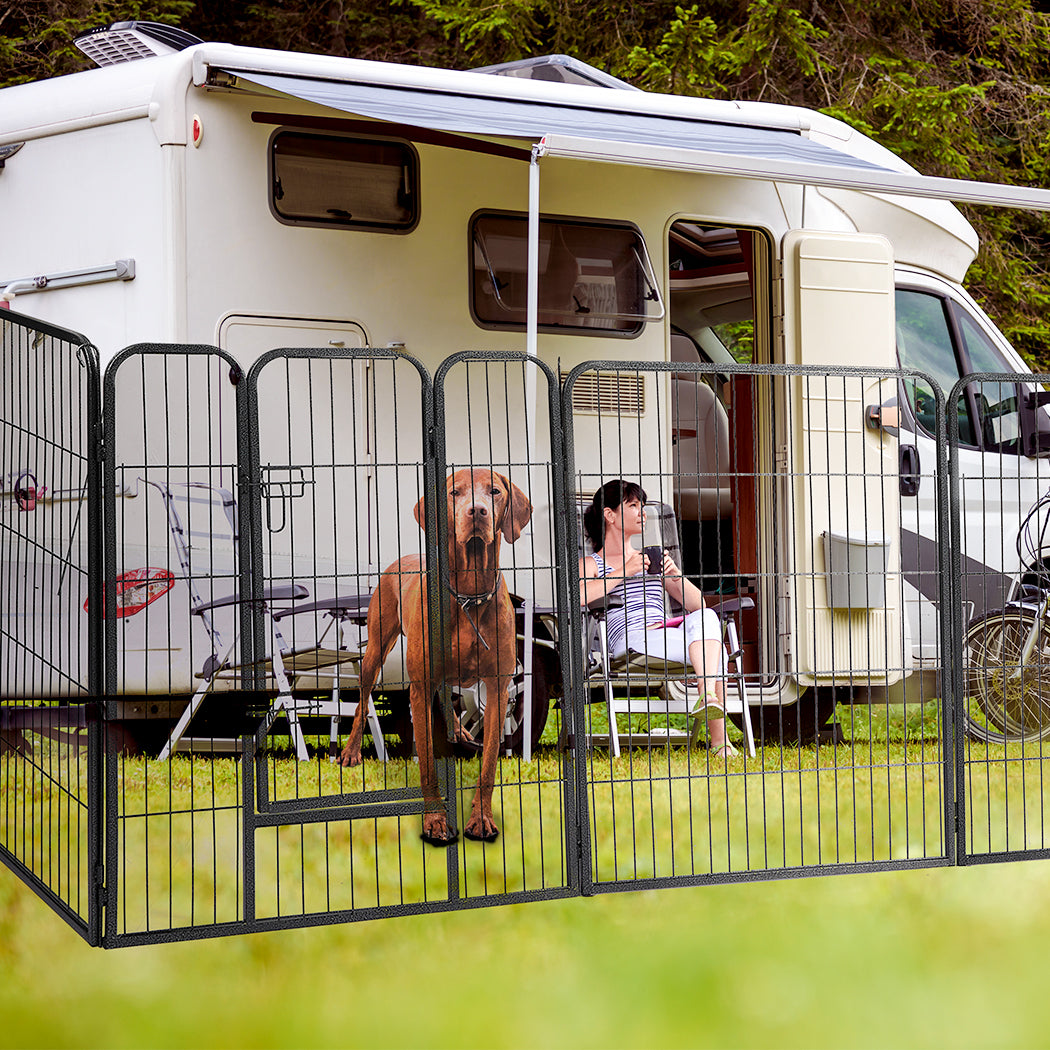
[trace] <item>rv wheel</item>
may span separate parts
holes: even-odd
[[[553,660],[547,658],[550,654],[548,650],[537,649],[535,653],[531,685],[531,751],[535,751],[547,721],[552,690],[552,682]],[[504,738],[502,751],[518,755],[522,754],[524,737],[523,701],[525,693],[523,688],[514,698],[515,702],[509,713],[508,722],[509,728]],[[515,686],[520,689],[525,683],[516,681]]]

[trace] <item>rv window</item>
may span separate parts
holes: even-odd
[[[945,302],[938,296],[912,290],[898,289],[896,294],[897,341],[899,362],[903,369],[923,372],[931,376],[946,395],[960,376],[960,368],[953,343]],[[907,399],[918,424],[929,434],[936,434],[936,404],[932,389],[919,377],[909,377],[904,382]],[[963,396],[957,406],[960,442],[967,445],[977,445],[976,434],[967,400]]]
[[[548,329],[637,333],[645,321],[663,317],[657,285],[641,235],[632,226],[542,217],[539,226],[539,263],[538,304],[539,324]],[[523,328],[526,323],[527,289],[527,217],[523,215],[482,215],[474,217],[471,230],[472,258],[472,309],[476,321],[482,326]]]
[[[1001,452],[1017,453],[1021,451],[1021,432],[1019,412],[1019,386],[1014,383],[981,382],[972,384],[972,389],[985,446]],[[966,372],[1013,372],[977,321],[957,304],[952,305],[968,367]]]
[[[394,141],[358,139],[280,130],[271,138],[270,159],[271,208],[281,222],[298,225],[344,227],[403,232],[412,228],[418,220],[418,164],[416,154],[408,144]]]

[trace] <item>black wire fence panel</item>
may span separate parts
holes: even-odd
[[[138,346],[115,358],[106,375],[108,541],[106,577],[125,587],[107,598],[107,944],[126,944],[573,893],[578,841],[571,754],[560,748],[562,673],[564,578],[558,533],[562,470],[556,379],[520,355],[467,355],[440,374],[437,391],[426,371],[405,354],[373,349],[278,349],[262,355],[246,374],[215,348]]]
[[[84,337],[4,311],[0,313],[0,786],[0,857],[90,942],[98,943],[97,898],[100,879],[100,841],[97,697],[100,691],[99,602],[101,515],[98,462],[99,388],[97,353]]]
[[[949,525],[947,475],[937,450],[915,465],[894,407],[909,374],[868,370],[595,362],[574,369],[564,385],[564,414],[578,518],[610,479],[638,483],[646,498],[644,526],[618,507],[611,515],[653,558],[656,573],[632,622],[615,609],[583,617],[580,684],[585,693],[590,873],[593,889],[814,871],[946,863],[953,851],[950,725],[944,707],[948,691],[940,609],[950,607],[943,563]],[[577,533],[581,576],[618,572],[625,553],[614,548],[606,563],[581,526]]]
[[[1050,420],[1044,375],[1021,384],[1016,375],[986,372],[965,377],[948,393],[948,433],[953,481],[958,493],[958,512],[951,551],[959,617],[954,645],[961,670],[958,683],[957,718],[964,731],[959,740],[959,841],[964,860],[985,860],[1050,855],[1050,829],[1047,818],[1050,789],[1045,763],[1050,757],[1050,622],[1047,618],[1050,587]]]
[[[1050,423],[1040,378],[974,374],[945,397],[931,377],[905,370],[596,361],[561,375],[522,353],[462,352],[431,373],[406,353],[385,349],[274,349],[246,368],[214,346],[135,345],[115,356],[100,383],[95,350],[80,336],[1,314],[0,579],[0,857],[92,943],[137,944],[631,888],[1047,855],[1043,762],[1050,726],[1042,679],[1050,673],[1047,478]],[[614,500],[590,505],[619,478],[644,490],[645,512]],[[596,520],[630,541],[593,554]]]
[[[135,345],[121,352],[107,366],[103,387],[105,443],[104,482],[106,531],[104,588],[106,792],[106,940],[118,944],[122,936],[242,922],[244,889],[237,742],[253,725],[253,695],[244,688],[243,668],[252,662],[248,607],[237,599],[246,591],[242,567],[240,506],[244,377],[239,365],[218,349],[206,346]]]

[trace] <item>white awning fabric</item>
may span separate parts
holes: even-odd
[[[933,177],[890,169],[827,147],[795,131],[618,110],[610,106],[557,105],[549,102],[308,77],[230,67],[223,71],[268,89],[358,116],[467,135],[525,139],[539,144],[537,155],[786,182],[1035,210],[1050,210],[1050,190]]]
[[[621,142],[636,147],[667,147],[716,153],[765,163],[784,161],[875,172],[887,169],[822,146],[793,131],[686,119],[618,110],[604,107],[589,108],[363,83],[352,83],[240,70],[227,70],[242,79],[285,94],[356,115],[438,130],[496,137],[522,138],[535,142],[550,134],[612,142]],[[598,99],[615,100],[617,95],[594,89]]]

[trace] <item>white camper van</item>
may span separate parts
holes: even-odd
[[[925,178],[877,144],[829,116],[793,107],[675,97],[641,92],[581,63],[557,56],[477,71],[434,69],[197,42],[162,43],[132,22],[93,40],[102,68],[0,91],[0,214],[0,306],[85,333],[99,349],[103,369],[132,344],[205,344],[223,349],[244,371],[273,347],[380,347],[410,354],[431,372],[463,348],[529,352],[562,378],[584,362],[707,362],[727,371],[703,373],[715,398],[703,406],[671,396],[675,371],[616,378],[607,366],[573,390],[574,466],[585,496],[610,472],[611,431],[629,399],[641,439],[617,453],[616,474],[636,476],[679,517],[688,571],[708,575],[696,551],[710,549],[756,583],[758,619],[792,608],[752,651],[750,703],[781,707],[816,685],[900,697],[938,655],[935,575],[915,576],[912,561],[936,546],[934,397],[921,380],[867,378],[854,390],[801,400],[787,415],[758,398],[728,423],[735,364],[898,367],[924,372],[946,390],[966,372],[991,371],[1017,375],[994,414],[970,394],[960,406],[961,474],[983,489],[978,513],[995,518],[964,527],[965,555],[1002,582],[998,599],[1019,573],[1011,541],[1018,517],[1038,495],[1043,409],[1025,407],[1027,368],[961,285],[979,244],[951,200],[1047,209],[1050,192]],[[882,465],[862,500],[885,506],[876,527],[843,528],[843,506],[855,496],[830,484],[821,500],[775,486],[776,476],[804,478],[818,427],[828,436],[824,454],[867,455]],[[843,612],[816,576],[829,569],[826,537],[878,548],[882,573],[899,582],[878,610]],[[750,443],[748,472],[769,479],[746,507],[698,461],[718,433]],[[141,564],[173,565],[160,490],[126,477],[121,500],[153,500],[158,517]],[[192,692],[197,666],[153,677],[125,662],[125,692]],[[347,557],[373,578],[385,559],[374,535],[358,534]],[[403,510],[384,519],[405,549],[419,549],[418,529]],[[792,594],[776,593],[768,565],[790,547]],[[446,432],[449,461],[468,460],[469,425]],[[133,642],[132,616],[120,644],[147,652],[182,645],[144,636]],[[4,462],[4,515],[26,464]],[[507,409],[543,415],[543,399],[533,392]],[[996,478],[1012,471],[1012,484],[988,485],[990,452]],[[143,47],[105,45],[137,33]],[[531,432],[541,459],[546,438],[541,425]],[[673,486],[652,463],[675,464]],[[992,603],[986,582],[973,610]]]

